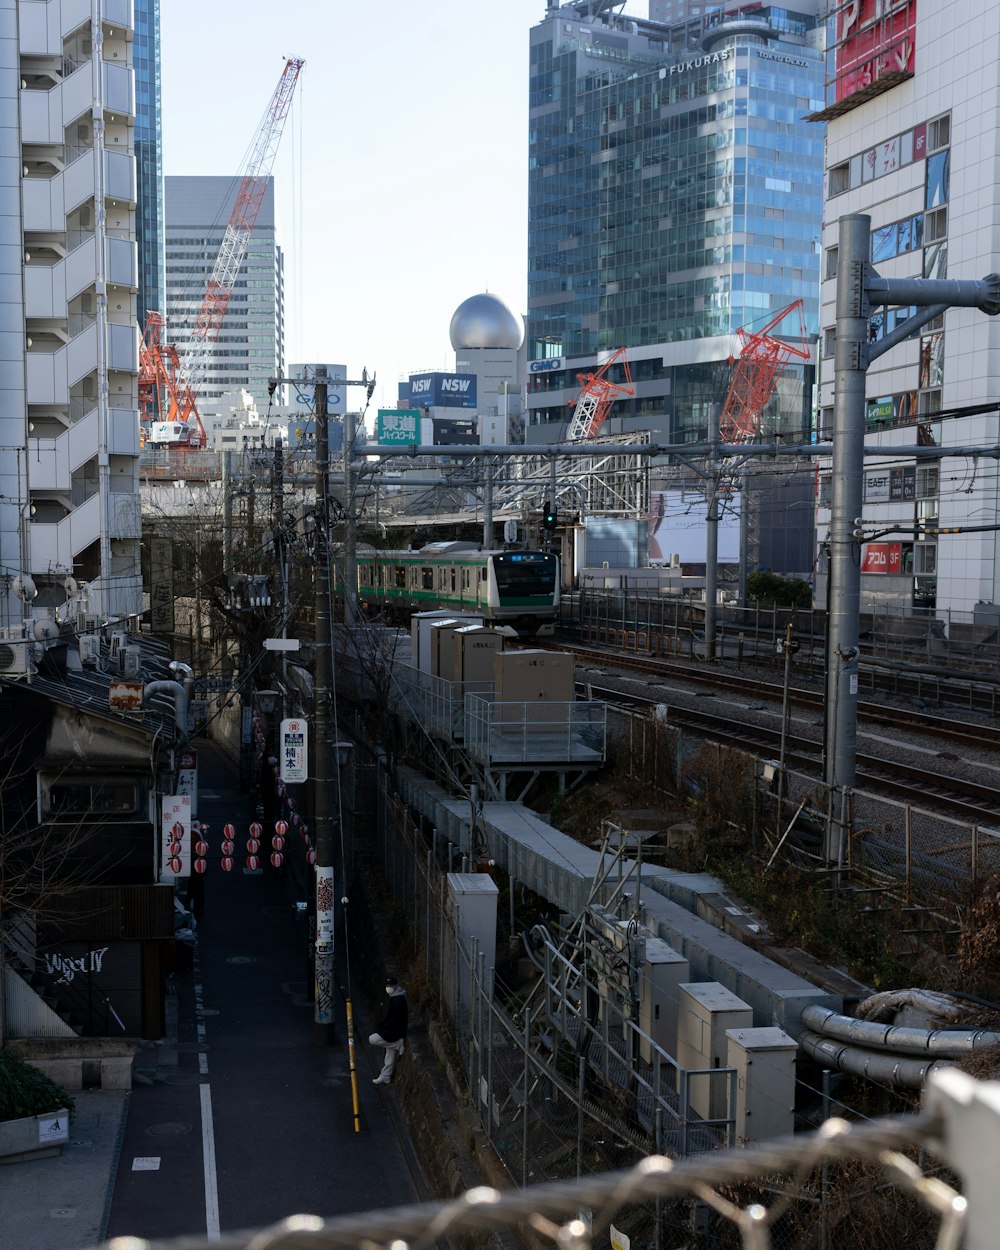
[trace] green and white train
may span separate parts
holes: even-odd
[[[437,542],[416,550],[398,551],[366,549],[358,552],[359,599],[371,610],[402,614],[435,609],[448,609],[479,614],[490,625],[511,625],[520,635],[551,635],[554,631],[559,599],[560,582],[558,557],[548,552],[521,550],[480,550],[475,544],[462,542]]]

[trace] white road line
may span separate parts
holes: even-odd
[[[199,1073],[202,1075],[208,1075],[208,1058],[206,1053],[202,1052],[198,1054],[199,1068]]]
[[[201,1106],[205,1193],[206,1229],[208,1241],[220,1241],[220,1226],[215,1148],[210,1085],[206,1084],[199,1085]]]

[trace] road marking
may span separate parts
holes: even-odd
[[[158,1171],[160,1167],[160,1157],[133,1157],[132,1171]]]
[[[211,1241],[220,1241],[220,1227],[216,1162],[210,1085],[206,1084],[199,1085],[201,1106],[204,1170],[206,1225],[207,1238]]]
[[[199,1068],[200,1075],[208,1075],[208,1061],[207,1054],[200,1052],[198,1056]]]

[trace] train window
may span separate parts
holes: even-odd
[[[396,566],[395,571],[395,586],[399,589],[406,589],[406,571],[404,567],[400,566]]]
[[[421,569],[421,585],[424,590],[433,590],[433,568],[424,565]]]
[[[457,587],[456,570],[453,566],[450,571],[450,577],[451,591],[455,592]]]
[[[480,567],[479,573],[480,577],[480,581],[486,581],[488,576],[488,571],[486,565]]]

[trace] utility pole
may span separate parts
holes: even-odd
[[[316,464],[315,468],[314,637],[314,698],[311,761],[315,863],[315,950],[314,1041],[322,1047],[334,1042],[333,990],[334,974],[334,824],[337,807],[332,770],[337,768],[336,785],[340,783],[338,754],[335,745],[338,732],[331,713],[334,680],[329,496],[330,466],[328,411],[329,380],[326,365],[316,365],[313,379],[269,379],[271,394],[282,383],[292,382],[299,387],[311,380],[315,389]],[[349,526],[347,561],[354,569],[345,568],[345,622],[353,623],[356,611],[356,530],[352,533]],[[352,495],[354,434],[354,416],[345,417],[344,468],[348,514],[355,512]],[[364,372],[360,382],[337,379],[338,387],[364,385],[370,398],[377,383]]]
[[[343,454],[344,494],[346,517],[346,538],[344,556],[344,623],[350,629],[356,627],[358,620],[357,593],[358,580],[357,571],[357,513],[355,495],[355,478],[353,468],[353,460],[356,437],[356,415],[352,412],[344,412],[344,449]]]
[[[314,1019],[316,1044],[329,1045],[334,1039],[333,997],[334,943],[333,823],[335,804],[330,767],[336,767],[336,756],[331,750],[331,705],[333,681],[331,568],[329,520],[329,466],[328,387],[326,366],[317,366],[315,388],[316,461],[315,493],[314,608],[314,687],[315,693],[313,749],[315,860],[315,900],[316,914]]]
[[[1000,275],[992,274],[981,280],[883,279],[869,262],[871,218],[866,215],[853,214],[840,217],[837,266],[834,419],[832,446],[832,490],[826,693],[826,743],[825,780],[832,803],[823,852],[829,864],[844,865],[849,824],[846,808],[848,792],[854,787],[856,772],[860,586],[860,548],[865,536],[862,513],[866,407],[864,382],[869,364],[951,306],[974,307],[989,315],[1000,315]],[[921,310],[875,344],[869,341],[869,321],[873,305],[915,306]]]
[[[721,407],[716,404],[711,404],[708,423],[708,440],[710,449],[706,483],[706,553],[704,630],[705,660],[712,661],[716,660],[716,621],[718,554],[719,504],[721,478],[721,464],[718,453]]]

